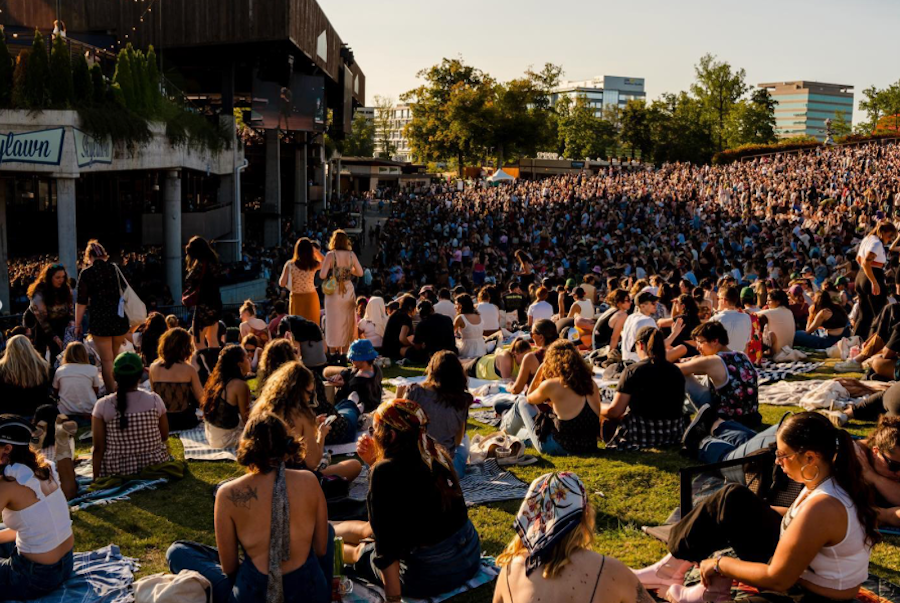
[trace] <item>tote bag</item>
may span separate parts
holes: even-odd
[[[146,321],[148,314],[145,305],[130,286],[118,266],[116,264],[116,270],[120,279],[120,305],[124,305],[124,312],[129,321],[130,326],[134,327],[141,324]],[[124,283],[124,288],[121,284]]]

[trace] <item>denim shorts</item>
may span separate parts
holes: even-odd
[[[11,600],[34,599],[46,596],[56,590],[69,579],[73,570],[73,551],[68,551],[57,563],[46,565],[33,562],[19,554],[13,542],[0,545],[0,588],[2,600]]]

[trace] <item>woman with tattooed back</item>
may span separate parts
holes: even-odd
[[[217,548],[186,541],[175,542],[166,553],[170,571],[196,570],[212,583],[212,603],[329,603],[331,592],[334,532],[328,524],[324,495],[313,472],[285,469],[285,461],[303,453],[303,443],[293,438],[284,422],[273,414],[263,413],[251,417],[244,431],[237,455],[237,461],[248,469],[247,475],[223,484],[215,496],[215,529]]]

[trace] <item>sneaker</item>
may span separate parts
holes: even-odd
[[[837,428],[843,428],[849,421],[849,417],[845,414],[839,411],[829,410],[821,410],[820,413],[827,417],[833,425]]]
[[[834,367],[834,371],[840,373],[848,373],[855,372],[862,373],[863,369],[862,365],[858,362],[851,360],[846,361],[837,363]]]
[[[701,407],[685,431],[682,438],[682,443],[685,449],[690,452],[696,452],[702,440],[706,437],[710,435],[712,423],[716,420],[717,414],[711,405],[707,404]]]

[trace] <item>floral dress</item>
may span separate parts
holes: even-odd
[[[718,415],[723,418],[737,421],[749,425],[755,425],[761,420],[758,411],[758,374],[750,359],[742,352],[721,352],[717,355],[725,364],[727,375],[727,383],[719,388],[711,387],[713,406],[717,408]]]

